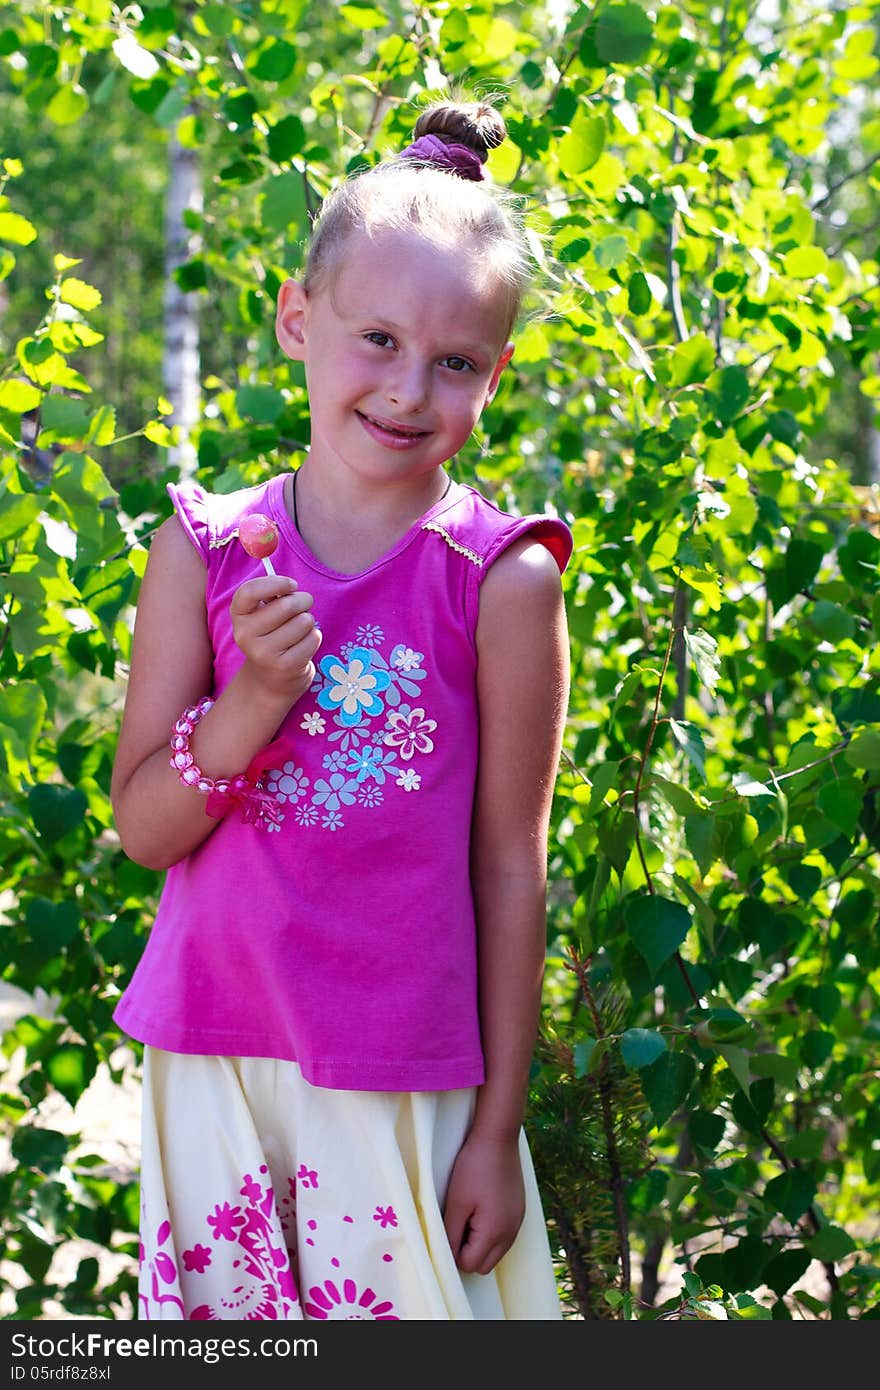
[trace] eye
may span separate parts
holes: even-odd
[[[366,340],[380,347],[393,346],[393,340],[390,335],[380,330],[369,331],[364,336]]]
[[[463,357],[455,355],[451,355],[444,360],[446,366],[455,373],[462,373],[474,370],[473,364]]]

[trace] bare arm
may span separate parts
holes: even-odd
[[[546,947],[545,899],[548,825],[568,697],[569,663],[565,613],[557,566],[546,548],[525,538],[500,557],[484,581],[477,634],[480,750],[472,839],[472,875],[477,916],[480,1017],[486,1072],[470,1133],[457,1159],[447,1199],[446,1224],[461,1269],[486,1274],[511,1245],[523,1216],[522,1180],[517,1148],[537,1030]]]
[[[175,516],[161,525],[153,541],[139,596],[133,643],[132,662],[111,786],[115,820],[125,852],[134,860],[154,869],[165,869],[197,847],[219,824],[205,813],[205,797],[181,785],[168,760],[171,727],[186,707],[212,691],[213,655],[207,626],[204,565]],[[197,763],[209,777],[231,777],[244,770],[255,754],[272,739],[291,706],[310,685],[313,675],[311,659],[321,639],[310,613],[311,597],[284,576],[262,576],[241,585],[232,599],[231,613],[236,641],[245,654],[245,663],[195,730],[190,746]]]

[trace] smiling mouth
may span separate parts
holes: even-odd
[[[429,431],[385,420],[360,412],[356,412],[365,423],[375,429],[387,434],[402,439],[411,440],[419,439],[427,435]]]

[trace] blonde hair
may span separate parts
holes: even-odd
[[[305,269],[305,288],[310,294],[325,284],[348,239],[356,232],[371,237],[386,231],[412,231],[446,247],[476,251],[498,278],[508,296],[509,326],[513,323],[531,276],[531,260],[515,198],[487,180],[474,181],[422,158],[411,158],[401,154],[351,176],[327,196],[315,221]],[[419,117],[413,132],[414,140],[431,134],[447,144],[463,144],[485,164],[489,151],[506,139],[506,127],[496,108],[485,102],[441,102],[427,108]]]

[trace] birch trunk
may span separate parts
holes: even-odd
[[[168,423],[179,427],[180,441],[169,452],[169,461],[186,477],[194,472],[198,456],[189,436],[199,417],[200,377],[198,295],[182,291],[174,278],[174,270],[198,253],[200,242],[198,235],[185,225],[184,214],[189,210],[202,212],[203,198],[198,151],[182,146],[173,133],[169,138],[169,172],[165,218],[165,267],[163,379],[165,395],[174,409]]]

